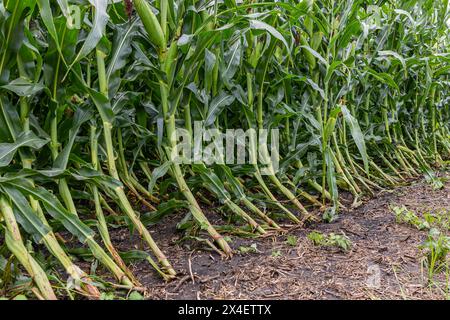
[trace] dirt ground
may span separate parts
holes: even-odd
[[[389,210],[389,205],[404,206],[420,215],[425,212],[445,211],[450,215],[450,182],[442,190],[434,190],[424,181],[417,181],[389,192],[383,192],[354,209],[341,212],[337,220],[331,223],[319,223],[305,227],[284,226],[286,233],[272,233],[260,238],[244,239],[232,236],[231,244],[236,250],[241,246],[256,245],[257,253],[236,253],[233,258],[224,260],[217,254],[204,248],[190,249],[182,244],[173,244],[181,237],[176,231],[176,224],[183,216],[175,215],[164,218],[163,222],[151,228],[152,234],[179,274],[178,278],[168,283],[163,282],[146,261],[133,263],[130,268],[148,290],[146,297],[153,299],[444,299],[446,287],[445,272],[436,276],[435,284],[430,286],[427,281],[426,270],[421,267],[423,254],[419,248],[426,237],[428,231],[420,231],[412,226],[396,223],[394,214]],[[315,246],[306,236],[312,231],[327,233],[345,233],[352,241],[352,248],[348,253],[335,248]],[[123,234],[115,234],[114,241],[120,251],[133,249],[129,244],[139,240],[134,237],[130,239],[128,232],[122,229]],[[296,245],[286,243],[287,234],[294,235],[298,240]]]

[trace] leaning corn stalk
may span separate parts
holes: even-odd
[[[163,29],[167,30],[167,25],[161,26],[150,6],[146,0],[138,0],[134,2],[136,10],[143,22],[146,31],[153,45],[158,49],[161,71],[164,72],[175,63],[175,54],[170,51],[171,55],[166,55],[167,46]],[[218,232],[214,228],[207,219],[203,213],[197,201],[190,190],[183,176],[180,166],[175,163],[172,166],[172,173],[177,181],[181,191],[189,203],[189,207],[193,216],[197,221],[211,236],[218,244],[221,249],[228,255],[231,255],[231,249],[228,244]],[[170,142],[167,153],[170,158],[172,149],[176,147],[175,134],[176,129],[174,112],[169,111],[168,89],[167,84],[161,80],[159,82],[162,114],[165,122],[166,134]],[[161,16],[162,21],[166,21],[166,17]],[[176,45],[170,47],[176,48]]]
[[[6,225],[5,240],[10,251],[14,254],[30,275],[41,293],[43,298],[50,300],[56,300],[56,296],[44,271],[30,254],[23,243],[19,228],[10,205],[2,195],[0,198],[0,209]]]

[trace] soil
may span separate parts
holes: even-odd
[[[184,215],[172,215],[165,218],[158,225],[150,227],[152,235],[170,260],[178,274],[176,279],[167,283],[162,280],[146,261],[132,263],[130,268],[147,291],[145,296],[151,299],[445,299],[448,286],[445,271],[437,274],[431,284],[427,279],[427,269],[422,265],[424,254],[420,247],[426,238],[429,231],[420,231],[411,225],[397,223],[389,205],[405,206],[419,215],[428,212],[450,215],[450,183],[440,190],[434,190],[426,181],[416,181],[392,191],[384,191],[354,209],[341,211],[337,219],[331,223],[318,223],[304,227],[282,225],[285,231],[281,233],[270,232],[265,236],[257,238],[242,238],[230,235],[231,243],[236,252],[232,259],[225,259],[198,243],[192,247],[192,243],[183,242],[176,244],[181,236],[175,226]],[[306,236],[313,231],[324,233],[346,234],[353,245],[347,253],[337,248],[316,246]],[[130,237],[127,230],[115,230],[112,239],[120,251],[139,248],[135,245],[142,242],[135,236]],[[241,246],[249,247],[256,245],[257,253],[242,253],[237,249]],[[296,236],[297,244],[287,243],[287,235]],[[208,217],[217,219],[217,214],[210,212]]]

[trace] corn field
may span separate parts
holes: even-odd
[[[333,221],[345,207],[357,206],[363,199],[423,176],[437,189],[443,184],[434,173],[447,165],[450,154],[449,64],[450,8],[448,0],[281,0],[274,2],[251,0],[1,0],[0,11],[0,296],[13,296],[25,291],[33,299],[82,298],[99,299],[106,285],[120,290],[139,290],[141,283],[129,268],[129,259],[114,246],[111,231],[120,227],[141,238],[142,249],[133,253],[148,262],[148,268],[160,276],[162,282],[177,278],[177,271],[150,232],[164,224],[164,217],[182,212],[177,231],[183,239],[196,242],[220,258],[232,258],[235,248],[230,234],[261,234],[282,231],[285,224],[302,226],[322,220]],[[240,163],[194,161],[189,163],[172,159],[178,149],[177,131],[188,132],[188,150],[200,140],[193,135],[198,124],[221,133],[229,129],[256,130],[277,130],[279,167],[271,161]],[[244,150],[250,155],[257,153],[267,160],[276,140],[269,135],[267,144],[259,144],[251,133]],[[88,255],[104,270],[102,276],[93,275],[79,263]],[[352,204],[341,201],[342,192],[352,196]]]

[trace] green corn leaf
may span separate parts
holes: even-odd
[[[206,183],[209,189],[216,194],[220,201],[224,202],[230,199],[230,196],[228,192],[222,182],[216,174],[211,170],[207,168],[203,165],[197,164],[193,166],[193,170],[201,175],[202,180]]]
[[[28,181],[22,180],[12,180],[14,181],[7,182],[6,185],[21,191],[23,193],[33,197],[33,198],[42,202],[45,208],[50,215],[57,220],[62,223],[67,230],[78,238],[81,243],[85,243],[87,239],[92,239],[95,233],[88,227],[75,215],[67,211],[55,196],[45,189],[41,187],[31,185]]]
[[[173,163],[170,161],[166,161],[168,162],[165,162],[160,166],[154,169],[149,183],[148,189],[151,194],[153,190],[156,183],[159,178],[161,178],[166,175],[166,174],[170,168],[170,167]]]
[[[224,175],[226,180],[229,184],[229,186],[234,193],[237,199],[242,199],[246,197],[245,191],[244,190],[242,186],[238,181],[234,175],[229,167],[224,165],[219,165],[221,166],[217,166],[217,170],[219,170]]]
[[[46,89],[47,92],[48,90],[44,85],[39,83],[35,83],[23,78],[19,78],[12,81],[6,85],[0,87],[2,88],[9,91],[13,92],[17,95],[23,97],[29,97],[34,95],[45,89]]]
[[[331,195],[332,199],[334,203],[337,203],[338,199],[338,191],[336,179],[336,175],[335,168],[333,160],[332,150],[330,148],[326,148],[325,153],[325,160],[327,167],[326,176],[327,174],[327,183],[329,187],[329,191]]]
[[[87,122],[92,116],[92,114],[89,110],[79,107],[75,113],[74,120],[72,126],[69,131],[69,141],[65,146],[63,150],[57,157],[54,162],[53,167],[55,169],[59,169],[64,170],[66,169],[70,154],[77,135],[83,123]]]
[[[374,70],[369,68],[367,71],[367,72],[382,83],[387,85],[397,90],[398,91],[400,90],[397,84],[391,75],[387,73],[377,72]]]
[[[11,143],[0,143],[0,167],[3,167],[9,165],[18,149],[22,147],[29,147],[35,149],[39,149],[48,143],[49,140],[38,138],[33,132],[29,131],[20,134],[15,142]]]
[[[131,23],[127,23],[120,25],[115,26],[115,34],[111,53],[111,57],[108,63],[107,70],[107,79],[108,83],[112,75],[117,71],[125,67],[127,62],[127,58],[129,57],[132,52],[132,46],[131,46],[133,39],[136,34],[137,30],[137,24],[138,20],[134,19]]]
[[[107,13],[108,0],[89,0],[89,3],[93,6],[94,10],[94,18],[91,29],[88,35],[84,41],[82,46],[74,60],[69,68],[70,69],[76,63],[87,56],[97,45],[100,41],[104,34],[106,25],[108,21],[109,17]]]
[[[342,105],[341,108],[343,115],[344,119],[350,128],[351,134],[356,145],[363,159],[365,169],[367,174],[369,173],[369,163],[367,151],[365,142],[365,138],[362,132],[357,119],[353,116],[345,105]]]
[[[205,126],[209,126],[213,124],[216,119],[223,110],[225,107],[229,106],[235,101],[235,97],[233,95],[229,94],[224,91],[221,91],[211,102],[209,106],[207,116],[205,122]]]
[[[328,63],[323,56],[309,46],[305,45],[304,45],[300,47],[306,50],[322,63],[324,65],[328,67]]]
[[[57,0],[57,1],[64,16],[67,17],[70,15],[70,11],[69,4],[68,0]]]
[[[6,184],[2,184],[0,188],[2,189],[5,194],[7,194],[13,204],[13,210],[15,214],[16,218],[19,223],[24,229],[28,234],[32,235],[36,243],[40,243],[43,237],[44,237],[51,232],[51,228],[42,223],[42,222],[34,212],[25,196],[20,192],[16,189]]]
[[[230,49],[225,52],[224,56],[224,60],[225,66],[224,64],[223,69],[221,72],[221,76],[228,85],[234,76],[239,67],[241,60],[241,55],[242,49],[241,42],[238,40],[231,45]]]
[[[274,37],[283,43],[286,49],[290,52],[290,48],[286,40],[278,30],[277,30],[272,26],[262,21],[256,20],[250,20],[249,23],[251,29],[264,30],[268,32]]]

